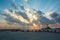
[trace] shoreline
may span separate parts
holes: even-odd
[[[14,29],[0,29],[0,32],[10,31],[11,32],[45,32],[56,33],[60,33],[60,31],[58,32],[54,30],[55,31],[50,31],[46,30],[48,31],[42,30],[26,30]]]

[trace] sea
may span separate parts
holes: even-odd
[[[12,32],[9,31],[5,32],[0,32],[0,40],[60,40],[60,33],[56,33],[44,32]]]

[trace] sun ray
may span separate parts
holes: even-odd
[[[55,3],[49,8],[47,12],[52,11],[50,12],[54,12],[54,9],[56,9],[57,2]]]

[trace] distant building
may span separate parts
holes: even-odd
[[[60,28],[56,28],[55,30],[56,32],[60,32]]]
[[[42,28],[41,31],[47,32],[51,32],[53,30],[48,26],[48,24],[46,28]]]

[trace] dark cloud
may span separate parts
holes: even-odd
[[[37,11],[38,17],[38,21],[43,24],[52,24],[56,23],[54,20],[50,20],[44,16],[43,17],[44,13],[41,11]],[[55,16],[57,16],[56,13]]]
[[[40,16],[40,17],[39,21],[44,24],[54,24],[56,22],[54,20],[50,20],[47,18],[43,16]]]
[[[59,14],[55,12],[51,14],[51,17],[57,22],[55,23],[60,23],[60,14]]]
[[[10,4],[13,8],[18,9],[18,8],[14,2],[12,1]]]
[[[25,26],[27,24],[22,22],[18,19],[14,18],[9,14],[5,13],[1,13],[0,15],[3,16],[7,17],[3,19],[6,20],[8,24],[18,23],[19,24],[22,26]],[[11,12],[12,12],[12,10],[8,10]],[[17,14],[18,14],[18,13],[17,12]],[[20,15],[20,14],[19,13],[19,15]]]
[[[60,14],[59,14],[55,12],[50,15],[50,16],[54,19],[50,20],[44,16],[43,17],[44,13],[41,11],[36,11],[38,15],[38,21],[40,21],[40,23],[51,24],[60,23]]]
[[[10,23],[14,24],[12,23],[17,23],[23,26],[25,26],[25,23],[21,22],[21,21],[10,16],[6,16],[8,17],[4,19],[10,24]]]
[[[59,23],[60,23],[60,18],[56,18],[55,20]]]
[[[8,10],[12,13],[14,11],[11,9]]]
[[[2,15],[7,17],[11,16],[10,15],[4,12],[3,11],[0,15]],[[8,11],[12,13],[14,11],[10,9]]]
[[[2,16],[6,16],[7,17],[11,15],[5,13],[1,13],[0,15]]]
[[[57,18],[58,14],[57,13],[53,13],[52,12],[51,17],[56,18]]]
[[[41,11],[39,10],[35,12],[39,13],[38,14],[38,15],[42,15],[45,14]]]
[[[23,11],[24,9],[25,11],[24,6],[21,6],[20,7]]]
[[[15,12],[19,15],[20,15],[25,19],[29,20],[29,19],[25,12],[18,11],[20,12]]]

